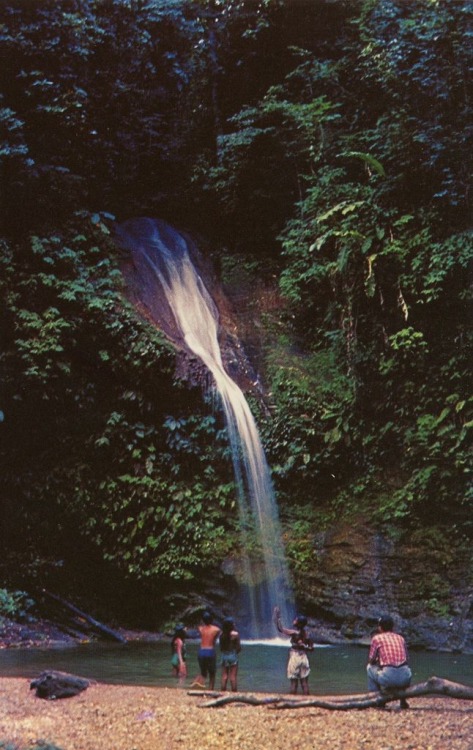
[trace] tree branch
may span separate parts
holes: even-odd
[[[332,698],[289,699],[278,696],[259,698],[252,695],[240,694],[232,694],[220,696],[201,705],[202,708],[209,708],[218,707],[234,702],[245,703],[251,705],[272,705],[273,708],[282,709],[311,707],[324,708],[330,710],[341,710],[362,709],[384,707],[387,703],[404,698],[410,698],[428,695],[436,695],[465,700],[473,700],[473,687],[453,682],[433,676],[425,682],[417,684],[404,690],[395,690],[384,693],[373,693],[337,696]]]

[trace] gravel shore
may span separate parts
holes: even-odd
[[[473,707],[472,702],[434,697],[413,699],[409,710],[401,711],[395,708],[340,712],[311,708],[276,710],[268,706],[253,706],[237,703],[218,708],[202,708],[204,697],[187,695],[186,689],[137,687],[96,684],[73,698],[51,701],[38,698],[30,687],[29,680],[17,678],[0,678],[0,748],[8,741],[21,748],[33,748],[38,741],[47,742],[62,750],[226,750],[368,750],[473,750]]]

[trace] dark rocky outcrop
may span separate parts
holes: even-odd
[[[39,677],[32,681],[30,685],[30,689],[35,689],[37,697],[50,700],[72,697],[83,691],[92,684],[91,681],[71,674],[57,671],[45,671],[40,674]]]

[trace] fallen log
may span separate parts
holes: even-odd
[[[196,696],[210,698],[218,698],[223,694],[220,692],[208,690],[204,689],[197,690],[188,690],[186,695],[192,696]]]
[[[235,693],[222,695],[222,693],[207,691],[201,691],[191,690],[186,693],[191,696],[210,697],[215,699],[199,706],[202,708],[211,707],[218,707],[230,703],[243,703],[251,705],[264,705],[280,702],[282,697],[278,696],[263,698],[259,698],[253,695],[247,694],[241,694]]]
[[[404,690],[395,690],[387,692],[336,696],[329,699],[323,698],[285,698],[277,696],[259,698],[253,695],[235,694],[226,694],[203,704],[199,707],[206,708],[220,707],[235,702],[258,706],[269,705],[275,709],[287,709],[312,707],[330,710],[361,710],[369,708],[382,708],[392,701],[428,695],[436,695],[465,700],[473,700],[473,687],[432,676],[426,681],[412,686]]]
[[[100,633],[104,637],[123,643],[127,643],[127,640],[119,633],[98,621],[66,600],[42,588],[42,593],[52,600],[56,602],[68,611],[83,620],[91,628]]]

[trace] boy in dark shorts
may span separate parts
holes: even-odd
[[[200,648],[198,654],[198,660],[200,671],[200,676],[196,678],[192,685],[194,687],[200,687],[204,688],[207,677],[209,678],[209,689],[214,690],[216,671],[216,656],[215,643],[221,632],[220,628],[212,622],[212,615],[208,612],[204,612],[202,618],[203,624],[198,627],[201,639]]]

